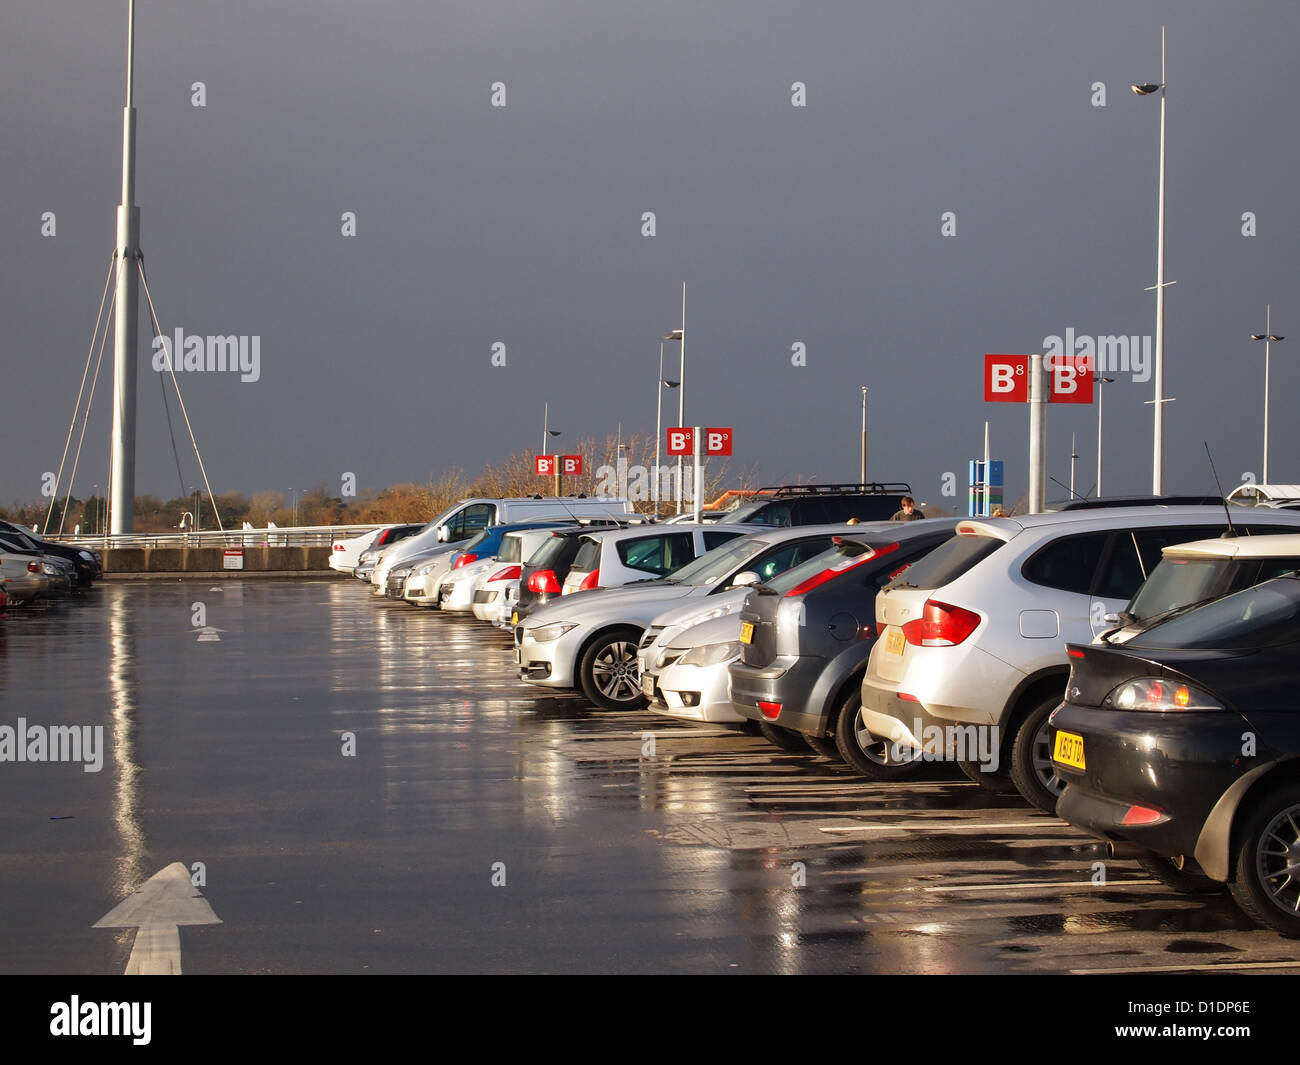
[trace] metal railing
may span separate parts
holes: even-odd
[[[247,528],[190,532],[84,535],[47,535],[44,539],[102,550],[122,548],[205,548],[330,546],[334,540],[352,537],[383,528],[389,523],[275,528]]]

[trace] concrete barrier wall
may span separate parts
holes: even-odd
[[[105,576],[186,573],[218,573],[230,577],[277,573],[314,572],[324,576],[335,573],[328,566],[331,550],[328,546],[309,547],[243,547],[243,570],[225,570],[223,548],[202,548],[167,547],[163,548],[112,548],[102,551]]]

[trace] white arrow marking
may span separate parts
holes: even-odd
[[[178,975],[182,974],[178,926],[222,923],[204,897],[192,886],[189,871],[183,863],[175,862],[158,872],[96,923],[95,928],[138,928],[125,975]]]

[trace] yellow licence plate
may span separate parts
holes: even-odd
[[[519,620],[519,615],[517,611],[512,612],[511,622],[512,626],[518,624]]]
[[[742,622],[740,640],[743,644],[752,644],[752,640],[754,631],[754,625],[750,622]]]
[[[1084,741],[1081,736],[1063,731],[1057,731],[1053,756],[1053,761],[1082,770],[1086,769],[1084,753]]]
[[[888,654],[901,655],[904,651],[906,639],[901,629],[896,629],[889,633],[886,640],[886,650]]]

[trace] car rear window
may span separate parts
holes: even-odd
[[[1155,625],[1131,640],[1127,646],[1132,649],[1144,647],[1226,649],[1267,647],[1300,640],[1300,577],[1282,577],[1224,597]]]
[[[895,588],[912,588],[920,590],[932,590],[950,583],[966,573],[1006,543],[997,537],[972,534],[960,534],[953,537],[913,564],[886,587]]]
[[[623,564],[629,568],[663,576],[681,567],[694,558],[693,543],[691,533],[675,533],[623,540],[616,543],[616,551]],[[587,569],[575,562],[575,569]]]
[[[1155,568],[1148,579],[1138,590],[1126,612],[1138,621],[1145,621],[1156,616],[1203,601],[1214,596],[1222,585],[1225,574],[1231,564],[1228,559],[1163,559]]]
[[[849,541],[825,550],[803,562],[775,576],[760,586],[760,591],[783,595],[804,582],[843,561],[861,556],[864,552],[864,545]]]
[[[498,561],[506,563],[517,563],[521,561],[522,547],[522,538],[516,534],[507,534],[503,539],[501,547],[497,557]]]
[[[572,537],[557,535],[553,535],[545,540],[533,553],[527,561],[528,566],[543,568],[549,568],[562,557],[564,553],[571,545]]]
[[[571,570],[576,570],[580,572],[590,572],[598,567],[600,554],[600,541],[583,536],[572,564]]]

